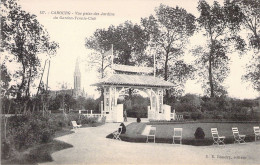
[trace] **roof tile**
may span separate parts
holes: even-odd
[[[143,75],[135,75],[119,74],[115,74],[107,78],[102,79],[97,83],[92,85],[124,85],[139,86],[158,87],[165,87],[169,88],[174,86],[174,84],[170,82],[165,81],[159,78],[153,76]]]

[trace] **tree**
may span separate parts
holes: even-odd
[[[97,29],[94,33],[92,37],[86,38],[86,42],[85,44],[87,48],[93,49],[99,52],[111,50],[111,46],[113,43],[113,53],[115,57],[114,62],[114,63],[128,65],[132,65],[136,64],[137,61],[134,59],[141,57],[144,53],[144,51],[146,48],[148,40],[148,37],[144,32],[140,25],[134,24],[130,21],[126,21],[126,22],[116,27],[112,25],[106,30],[107,29]]]
[[[200,15],[197,20],[200,29],[204,34],[207,38],[207,42],[206,47],[199,47],[193,50],[194,57],[197,57],[196,64],[198,66],[199,76],[202,77],[203,87],[208,94],[209,94],[211,98],[221,95],[226,94],[226,90],[222,84],[229,72],[229,62],[228,51],[231,47],[230,43],[235,43],[234,45],[236,49],[243,50],[244,43],[240,37],[234,36],[229,33],[229,25],[227,21],[227,12],[224,7],[220,6],[218,2],[214,1],[212,7],[204,0],[200,0],[197,8],[200,13]]]
[[[98,112],[99,110],[99,100],[95,100],[92,98],[87,98],[85,102],[84,103],[84,108],[87,110],[93,110]]]
[[[129,21],[127,21],[122,24],[116,27],[112,25],[107,29],[97,29],[92,36],[86,39],[85,45],[86,47],[95,51],[90,57],[91,65],[96,66],[101,76],[99,77],[103,78],[105,77],[108,69],[111,65],[112,61],[117,64],[132,65],[140,65],[146,59],[145,52],[146,47],[148,42],[148,37],[141,27],[140,25],[134,24]],[[101,90],[101,97],[103,101],[103,95],[104,91],[102,87],[98,89]],[[111,46],[113,43],[113,53],[114,59],[111,59],[112,50]]]
[[[178,84],[183,84],[186,79],[190,74],[192,70],[192,66],[184,63],[185,62],[178,59],[183,55],[185,45],[187,42],[189,37],[192,36],[196,28],[195,23],[195,17],[182,8],[176,7],[175,8],[160,4],[162,5],[155,9],[156,15],[152,15],[147,18],[143,18],[141,21],[145,29],[145,32],[149,35],[150,39],[149,45],[151,49],[155,49],[156,58],[158,62],[157,65],[157,73],[163,76],[165,81],[169,80],[175,83],[182,82]],[[167,90],[166,95],[167,99],[169,94]]]
[[[13,55],[13,59],[8,59],[18,62],[21,66],[21,70],[18,70],[16,74],[17,78],[22,80],[17,86],[16,96],[19,100],[22,96],[29,97],[30,95],[30,88],[32,83],[37,76],[41,68],[41,66],[39,54],[47,53],[47,57],[48,56],[55,54],[58,47],[58,44],[54,42],[51,42],[48,33],[44,28],[38,21],[35,15],[33,15],[22,10],[15,0],[5,0],[1,6],[2,10],[1,17],[2,26],[1,35],[2,47],[2,51],[6,51],[12,55]]]
[[[7,68],[4,63],[2,64],[1,65],[1,71],[0,69],[1,73],[1,79],[0,77],[1,83],[1,97],[3,97],[7,95],[8,97],[9,93],[8,91],[9,87],[9,84],[11,80],[10,73],[9,74]]]
[[[84,107],[86,100],[86,98],[84,97],[79,96],[76,100],[76,108],[80,110],[84,109],[86,107]]]
[[[73,96],[69,94],[65,94],[64,97],[64,102],[65,104],[64,111],[67,112],[73,107],[76,105],[76,100],[72,97]]]
[[[252,82],[253,86],[256,90],[260,91],[260,37],[260,1],[258,0],[251,1],[247,0],[226,0],[225,3],[226,8],[228,9],[230,14],[228,15],[228,19],[231,24],[239,30],[245,30],[247,31],[247,35],[249,48],[250,50],[250,48],[254,50],[254,55],[249,65],[247,65],[247,73],[243,78]]]
[[[63,103],[63,96],[64,98],[63,94],[58,94],[57,96],[50,98],[50,102],[49,109],[52,110],[56,110],[60,109]]]

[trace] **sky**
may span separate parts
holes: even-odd
[[[88,59],[90,52],[85,46],[85,38],[90,36],[99,28],[107,28],[111,25],[116,26],[128,20],[139,24],[142,17],[146,17],[154,13],[154,9],[162,3],[173,7],[178,6],[185,8],[189,12],[193,14],[197,17],[199,16],[197,9],[198,0],[134,0],[130,1],[124,0],[44,0],[46,1],[38,0],[20,0],[19,3],[21,5],[22,9],[36,15],[38,20],[47,30],[52,40],[58,42],[60,47],[55,57],[51,57],[51,63],[49,79],[49,85],[51,89],[55,90],[59,89],[61,83],[66,82],[69,88],[73,88],[73,74],[77,57],[80,57],[80,66],[82,77],[82,85],[88,94],[97,97],[98,95],[94,87],[90,85],[98,81],[96,71],[86,67],[88,64]],[[244,56],[241,58],[236,55],[232,55],[230,69],[231,67],[231,73],[224,83],[228,88],[228,92],[229,96],[239,98],[256,98],[259,94],[255,91],[254,91],[248,82],[242,82],[241,77],[245,72],[245,66],[249,60],[248,56]],[[200,84],[195,80],[189,80],[185,86],[185,93],[204,94]],[[189,46],[205,43],[205,39],[197,35],[191,38]],[[191,54],[187,53],[185,58],[189,61],[193,59]],[[99,15],[94,15],[95,13],[99,13]],[[78,19],[75,21],[75,15]],[[64,17],[70,17],[65,20]],[[63,12],[63,14],[59,14],[59,12]],[[58,19],[54,19],[55,15]],[[100,15],[104,13],[107,15]],[[84,19],[82,21],[79,17]],[[212,1],[207,2],[212,3]]]

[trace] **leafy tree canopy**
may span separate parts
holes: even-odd
[[[21,7],[17,4],[15,0],[5,0],[1,5],[1,20],[2,24],[1,37],[2,46],[1,51],[6,51],[11,54],[13,59],[8,60],[13,60],[22,65],[21,69],[16,72],[16,78],[21,79],[21,83],[17,85],[16,89],[17,89],[16,93],[18,98],[24,95],[29,96],[31,83],[37,76],[39,72],[41,66],[40,59],[40,54],[46,54],[47,56],[54,55],[59,45],[55,42],[50,41],[50,38],[47,31],[44,28],[38,21],[35,15],[29,13],[21,9]]]

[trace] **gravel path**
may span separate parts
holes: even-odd
[[[52,154],[54,161],[49,163],[42,163],[45,164],[101,164],[121,164],[162,164],[203,164],[260,164],[260,141],[244,144],[233,144],[222,146],[205,146],[197,147],[199,146],[178,145],[150,143],[131,143],[104,138],[109,134],[118,128],[119,124],[117,123],[106,123],[104,126],[95,127],[79,128],[75,133],[57,138],[57,139],[73,145],[73,148],[71,148],[59,151]]]

